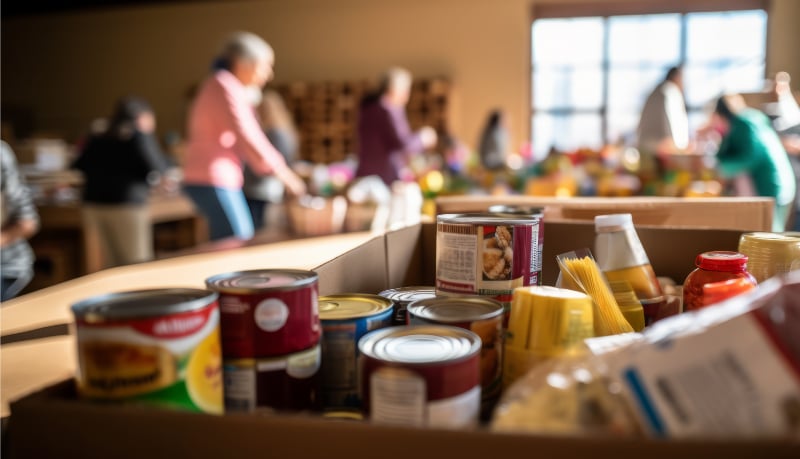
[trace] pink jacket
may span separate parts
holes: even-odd
[[[188,124],[188,140],[183,166],[184,182],[193,185],[207,185],[224,188],[240,189],[243,184],[242,160],[246,162],[256,173],[266,175],[288,167],[280,153],[271,145],[261,128],[254,109],[247,97],[245,88],[235,76],[226,70],[219,70],[202,84],[190,110]]]

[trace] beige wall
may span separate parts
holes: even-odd
[[[247,29],[264,36],[277,50],[277,81],[372,78],[388,65],[403,65],[419,76],[447,76],[454,82],[456,96],[450,125],[454,133],[469,144],[474,144],[488,111],[499,106],[509,114],[516,143],[528,137],[531,0],[242,0],[111,9],[71,14],[4,19],[2,25],[2,105],[31,109],[40,128],[61,131],[72,138],[82,132],[90,119],[107,114],[115,98],[131,91],[150,99],[159,114],[159,131],[182,130],[187,89],[205,75],[217,44],[230,30]],[[800,1],[772,0],[768,53],[768,70],[785,69],[800,77],[800,61],[796,44],[800,42]]]

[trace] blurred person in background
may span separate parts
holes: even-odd
[[[775,77],[774,81],[773,94],[775,98],[775,102],[767,105],[764,110],[772,119],[773,125],[776,131],[781,135],[800,135],[800,107],[791,89],[790,85],[791,77],[787,72],[778,72]]]
[[[479,146],[479,154],[481,163],[484,168],[494,171],[501,170],[506,167],[506,155],[509,150],[510,136],[505,121],[504,113],[501,110],[497,109],[491,112],[488,118],[480,139]]]
[[[775,102],[767,105],[765,112],[772,118],[773,126],[778,133],[789,156],[794,172],[797,184],[800,185],[800,107],[790,85],[791,77],[787,72],[778,72],[774,79],[773,95],[775,96]],[[795,231],[800,231],[800,194],[795,198],[795,205],[792,213],[793,223],[789,226]]]
[[[683,91],[683,73],[682,68],[676,66],[669,69],[663,81],[648,95],[642,110],[637,131],[638,139],[638,146],[641,156],[640,170],[644,174],[660,174],[660,168],[657,158],[658,154],[671,153],[687,149],[689,145],[689,126]]]
[[[298,133],[291,116],[280,94],[272,90],[265,90],[258,110],[262,128],[271,144],[279,151],[288,165],[297,160],[298,144]],[[243,189],[253,221],[254,229],[258,231],[265,226],[266,209],[270,202],[280,202],[283,192],[283,187],[280,181],[274,177],[257,174],[245,163]]]
[[[147,203],[151,187],[161,180],[167,180],[166,175],[171,166],[154,136],[156,121],[154,112],[146,100],[130,95],[119,100],[110,119],[94,123],[95,132],[91,133],[72,167],[82,172],[84,177],[82,215],[84,230],[89,237],[98,237],[105,267],[117,266],[151,260],[154,256],[151,224]]]
[[[255,110],[263,88],[273,75],[274,51],[264,40],[252,33],[237,32],[227,40],[213,66],[213,74],[203,82],[190,109],[188,123],[188,138],[184,161],[184,189],[208,220],[211,240],[233,237],[249,240],[254,234],[253,220],[242,189],[244,181],[243,163],[247,164],[255,174],[275,176],[295,197],[306,193],[305,183],[287,164],[280,152],[271,144],[261,127]]]
[[[5,141],[0,141],[0,210],[2,217],[2,225],[0,231],[0,274],[2,278],[2,285],[0,289],[0,301],[4,301],[14,298],[33,278],[34,253],[27,241],[39,230],[39,217],[30,192],[23,178],[19,173],[16,158],[10,146]]]
[[[413,179],[409,166],[410,158],[435,145],[437,141],[437,134],[433,128],[426,126],[415,132],[410,129],[405,110],[410,96],[412,77],[408,71],[400,68],[391,68],[382,77],[377,91],[366,96],[361,102],[357,129],[359,162],[356,172],[356,177],[379,176],[387,186],[400,179]]]
[[[717,101],[709,126],[720,135],[722,139],[716,155],[718,173],[723,178],[731,178],[745,173],[751,180],[758,196],[775,198],[775,206],[773,214],[773,231],[785,231],[788,216],[796,195],[796,181],[786,152],[777,134],[766,115],[758,110],[747,107],[742,98],[737,93],[720,97]]]

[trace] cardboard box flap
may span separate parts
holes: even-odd
[[[657,197],[622,197],[618,198],[588,197],[563,198],[535,196],[447,196],[436,199],[438,213],[486,212],[490,206],[498,204],[527,207],[540,207],[544,209],[545,221],[557,222],[572,221],[592,221],[595,215],[619,213],[631,213],[636,225],[650,225],[697,228],[724,228],[745,231],[771,231],[774,202],[771,198],[755,197],[685,198]]]
[[[387,284],[387,259],[385,234],[373,238],[361,245],[343,253],[313,269],[319,274],[319,295],[327,295],[341,293],[374,292],[381,291]]]
[[[657,276],[669,277],[678,284],[682,284],[685,278],[695,268],[694,261],[697,254],[715,250],[727,250],[736,251],[741,232],[734,230],[719,230],[657,227],[636,225],[636,230]],[[593,223],[561,223],[545,222],[543,256],[543,285],[554,285],[559,273],[556,261],[556,255],[578,249],[587,248],[594,251],[595,230]]]
[[[130,458],[169,458],[184,457],[218,459],[232,456],[285,458],[360,457],[373,454],[385,459],[431,458],[456,457],[460,459],[483,459],[516,455],[568,458],[611,457],[618,459],[659,459],[723,457],[730,459],[759,457],[796,458],[800,448],[799,443],[740,441],[663,441],[606,438],[493,433],[485,430],[449,430],[386,426],[353,421],[340,421],[308,416],[205,415],[131,406],[114,406],[76,401],[74,382],[65,381],[14,403],[6,444],[8,457],[15,459],[33,457]]]

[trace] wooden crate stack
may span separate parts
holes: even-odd
[[[297,125],[300,137],[300,158],[311,162],[327,164],[343,160],[349,155],[357,152],[356,135],[359,103],[366,94],[374,89],[375,83],[368,80],[353,80],[355,81],[295,82],[281,84],[274,87],[282,96]],[[450,83],[442,78],[416,79],[413,84],[407,111],[409,122],[413,130],[427,124],[434,127],[441,136],[447,132],[447,117],[450,89]]]

